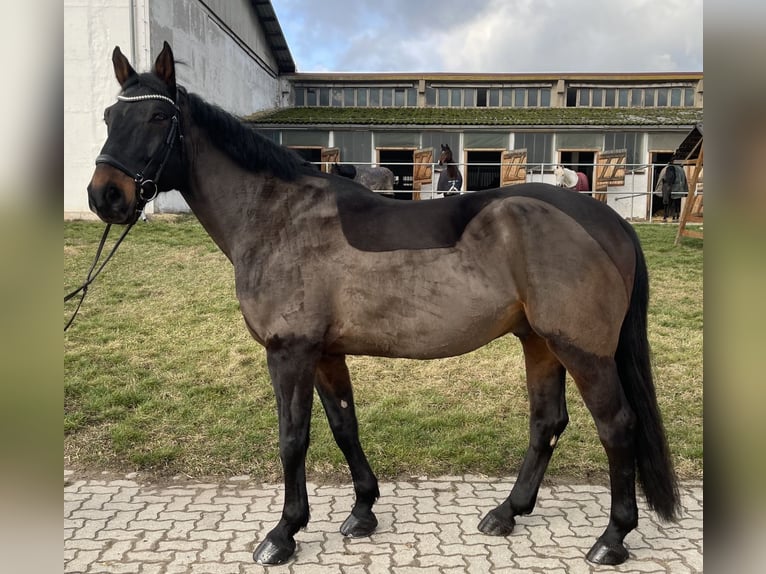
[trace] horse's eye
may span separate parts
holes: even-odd
[[[151,119],[152,122],[161,122],[167,120],[169,116],[166,114],[162,112],[157,112],[155,113],[154,113]]]

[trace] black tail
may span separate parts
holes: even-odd
[[[650,349],[647,334],[647,314],[649,294],[649,283],[645,259],[638,238],[630,225],[626,221],[625,226],[632,238],[636,249],[636,269],[630,306],[622,326],[618,346],[615,357],[621,382],[628,401],[637,418],[635,443],[638,479],[649,506],[664,520],[673,520],[678,517],[680,509],[680,498],[677,480],[671,459],[667,440],[657,402],[650,359]]]

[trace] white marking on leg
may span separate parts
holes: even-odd
[[[341,400],[340,402],[340,406],[344,409],[346,409],[348,407],[348,403],[344,400]]]
[[[551,448],[555,448],[556,445],[558,440],[558,436],[557,435],[553,435],[549,443]]]

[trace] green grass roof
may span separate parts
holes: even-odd
[[[439,125],[462,126],[602,126],[606,125],[629,126],[694,125],[703,120],[703,110],[698,108],[437,108],[433,107],[419,108],[412,107],[366,108],[295,107],[260,112],[244,118],[248,122],[264,126],[317,125],[411,125],[430,126]]]

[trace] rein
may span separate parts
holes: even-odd
[[[78,313],[90,285],[102,271],[132,227],[135,222],[127,225],[125,229],[112,248],[112,249],[96,271],[96,267],[100,259],[106,240],[111,228],[111,224],[107,224],[98,247],[95,258],[89,270],[85,280],[79,287],[67,294],[64,298],[65,303],[79,293],[81,293],[77,306],[71,317],[65,326],[64,331],[68,330]]]
[[[160,94],[146,94],[132,97],[118,95],[116,99],[126,102],[133,102],[154,99],[162,100],[172,104],[176,112],[171,118],[171,124],[162,146],[156,150],[142,170],[134,172],[124,164],[109,154],[100,154],[95,161],[96,165],[105,163],[121,171],[133,179],[136,187],[135,191],[137,196],[133,220],[127,225],[107,256],[97,268],[107,238],[111,228],[111,224],[107,224],[96,252],[95,258],[83,283],[64,297],[64,303],[81,293],[77,306],[71,317],[65,326],[64,331],[68,330],[78,313],[90,285],[102,271],[137,220],[147,204],[155,199],[159,192],[157,184],[174,147],[176,140],[183,143],[183,136],[180,129],[180,110],[173,100]],[[158,166],[152,178],[144,176],[148,168],[160,158]]]

